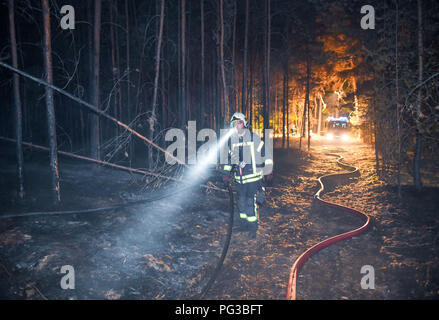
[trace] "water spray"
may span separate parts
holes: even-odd
[[[212,163],[214,163],[214,160],[217,156],[219,151],[227,142],[230,137],[237,132],[236,128],[232,128],[227,130],[226,134],[221,136],[219,140],[214,147],[210,147],[207,153],[202,154],[198,159],[197,157],[196,166],[189,168],[185,177],[184,176],[184,180],[190,182],[191,184],[195,184],[199,182],[203,177],[203,173],[207,170],[207,166]]]

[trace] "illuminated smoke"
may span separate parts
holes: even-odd
[[[203,178],[209,164],[213,163],[218,154],[219,150],[226,144],[228,140],[235,131],[236,133],[236,129],[231,129],[223,136],[221,136],[220,140],[216,143],[215,147],[209,148],[208,152],[203,154],[197,158],[197,164],[193,167],[189,168],[184,178],[185,181],[191,184],[195,184],[199,182]]]

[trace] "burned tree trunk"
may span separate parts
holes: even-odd
[[[18,180],[18,195],[20,199],[24,198],[23,156],[22,145],[22,108],[19,90],[19,75],[14,73],[13,76],[13,92],[15,111],[15,134],[17,142],[16,145],[17,164]],[[15,23],[14,0],[9,0],[8,4],[9,10],[10,39],[11,43],[12,64],[14,68],[18,68],[17,49]]]
[[[201,36],[201,80],[200,101],[200,128],[204,128],[205,117],[204,119],[205,109],[205,42],[204,35],[205,31],[204,18],[204,0],[200,0],[200,6],[201,14],[200,12],[201,18],[200,16],[201,22],[200,30]]]
[[[111,53],[111,57],[112,75],[114,91],[114,103],[113,108],[114,106],[113,114],[115,118],[120,118],[117,113],[118,109],[118,100],[117,96],[118,96],[116,87],[119,85],[117,83],[119,79],[118,72],[118,67],[116,67],[116,60],[115,37],[115,31],[113,25],[114,25],[113,16],[113,3],[111,3],[110,8],[110,33]],[[119,136],[119,127],[115,125],[115,136]]]
[[[395,78],[396,100],[396,107],[397,129],[398,152],[397,175],[397,181],[398,189],[397,193],[399,198],[402,198],[401,191],[401,134],[400,111],[400,105],[399,100],[400,102],[399,85],[399,68],[398,61],[399,63],[398,50],[398,43],[399,39],[398,35],[399,21],[399,10],[398,1],[395,2],[396,7],[396,11],[395,15],[396,19],[395,24]]]
[[[249,14],[249,0],[246,0],[245,9],[245,21],[244,42],[244,51],[242,75],[242,113],[246,115],[247,109],[247,105],[246,107],[247,99],[247,67],[248,45],[248,36]]]
[[[45,88],[45,96],[47,113],[48,127],[48,132],[50,151],[51,180],[53,201],[55,204],[60,202],[60,187],[59,182],[58,159],[57,150],[56,127],[56,123],[54,107],[53,90],[47,86]],[[45,79],[48,84],[53,84],[52,57],[51,42],[50,19],[50,12],[48,0],[42,0],[42,8],[44,29],[43,53],[45,73]]]
[[[87,57],[88,70],[87,74],[88,86],[87,97],[89,102],[93,100],[93,72],[90,72],[94,69],[93,64],[94,63],[93,56],[93,8],[94,4],[93,1],[88,1],[86,9],[87,15],[87,20],[90,24],[87,33],[87,50],[88,48]],[[91,150],[91,138],[90,140],[92,115],[90,114],[86,114],[83,119],[87,121],[84,127],[84,144],[87,148],[87,150]]]
[[[161,119],[162,127],[166,128],[168,125],[169,112],[168,105],[168,97],[167,78],[165,72],[165,65],[162,60],[161,65],[161,71],[160,69],[161,75],[161,111],[162,109],[161,115]],[[163,33],[168,32],[169,28],[169,18],[166,22],[166,25],[164,25]],[[166,55],[168,51],[168,45],[164,43],[163,52],[163,56],[167,56]],[[164,139],[165,137],[163,135],[162,142],[165,143]],[[165,9],[166,11],[166,6]]]
[[[228,108],[227,99],[228,99],[226,79],[225,73],[224,50],[224,19],[223,4],[223,0],[220,0],[219,4],[220,22],[220,41],[219,45],[220,63],[221,80],[223,97],[222,98],[223,107],[222,108],[224,111],[224,125],[226,125],[228,116]]]
[[[310,133],[311,128],[310,121],[310,96],[309,98],[310,92],[310,82],[311,64],[310,59],[308,54],[307,63],[307,78],[306,95],[307,115],[307,119],[308,123],[307,127],[308,127],[307,131],[308,137],[308,152],[310,149],[310,138],[311,140]]]
[[[158,88],[158,84],[160,72],[161,47],[162,41],[163,28],[164,16],[164,9],[165,1],[161,0],[160,11],[160,20],[158,36],[157,43],[156,54],[155,61],[156,59],[155,72],[154,85],[153,92],[152,109],[150,118],[148,119],[149,125],[149,138],[152,142],[154,138],[154,133],[155,129],[154,128],[156,120],[157,120],[156,115],[157,104]],[[148,146],[148,163],[150,170],[152,167],[153,158],[152,155],[152,146]]]
[[[287,150],[289,153],[290,145],[290,140],[289,133],[290,135],[289,126],[289,112],[290,108],[288,103],[287,108],[287,121],[286,119],[287,127]],[[289,88],[287,88],[287,97],[289,97]],[[287,74],[287,85],[289,81],[288,73]],[[294,109],[294,102],[293,104],[292,103]],[[293,97],[294,99],[294,96]]]
[[[229,94],[229,109],[234,111],[235,112],[239,111],[240,109],[238,105],[237,100],[238,94],[237,96],[236,75],[236,61],[235,57],[236,37],[237,4],[235,1],[233,4],[233,26],[232,45],[232,49],[231,55],[232,53],[231,62],[231,79],[230,81],[232,85],[231,86],[232,90]],[[242,109],[241,107],[241,111],[242,113]]]
[[[100,42],[101,20],[101,0],[94,0],[95,7],[94,24],[94,33],[93,68],[92,91],[92,99],[91,103],[98,109],[100,109],[100,101],[99,97],[100,85],[100,79],[99,75],[100,69]],[[95,159],[100,159],[100,128],[99,117],[96,115],[91,115],[91,157]]]
[[[181,32],[180,37],[181,45],[180,49],[181,49],[180,57],[181,61],[181,81],[180,79],[181,87],[181,92],[180,101],[181,111],[180,120],[181,118],[180,126],[185,129],[186,123],[186,0],[181,0]]]
[[[116,77],[118,80],[117,87],[116,85],[115,91],[117,95],[117,103],[118,107],[116,111],[117,111],[119,119],[123,120],[122,113],[122,91],[121,86],[119,82],[121,80],[120,71],[120,52],[119,33],[118,28],[114,28],[115,32],[116,55]],[[115,0],[114,4],[115,14],[115,22],[117,22],[117,19],[119,15],[118,8],[118,2],[119,1]],[[116,100],[116,96],[115,94],[115,98]]]
[[[284,70],[283,81],[283,106],[282,115],[283,113],[282,122],[282,149],[286,148],[285,147],[285,143],[286,135],[288,133],[286,129],[286,115],[287,111],[286,111],[288,103],[288,62]]]
[[[265,46],[265,65],[264,69],[265,75],[265,80],[264,82],[265,86],[264,90],[265,94],[264,114],[263,117],[264,124],[263,125],[265,130],[270,127],[269,121],[270,122],[269,116],[270,114],[270,67],[271,37],[271,17],[270,0],[266,0],[266,23]],[[265,140],[265,134],[264,137]]]
[[[317,135],[320,136],[321,130],[322,121],[322,117],[323,99],[322,100],[321,95],[319,95],[319,97],[317,99],[317,104],[318,112],[317,119],[318,117],[317,130]]]
[[[131,85],[130,78],[131,80],[130,73],[130,30],[129,25],[130,27],[129,18],[129,13],[128,0],[125,0],[125,4],[126,26],[126,56],[127,88],[127,103],[126,108],[127,120],[128,124],[131,120],[131,102],[130,87]],[[130,146],[132,145],[130,142]]]
[[[306,122],[307,112],[306,114],[307,102],[305,97],[305,102],[303,108],[303,112],[301,128],[301,132],[299,142],[299,150],[301,150],[302,143],[302,139],[305,137],[306,133]]]
[[[299,149],[301,149],[302,142],[302,138],[305,137],[307,132],[308,136],[308,151],[310,148],[310,114],[309,110],[310,106],[310,101],[309,97],[310,91],[310,80],[311,64],[310,59],[308,54],[306,59],[307,67],[306,86],[305,101],[304,105],[302,122],[301,135],[299,143]],[[308,127],[307,129],[305,128]]]
[[[422,183],[420,170],[421,164],[422,139],[421,130],[421,118],[422,96],[422,88],[420,87],[418,93],[418,99],[416,113],[416,141],[414,159],[414,169],[413,173],[414,183],[417,191],[421,191],[422,187]],[[418,82],[420,86],[423,82],[423,39],[422,16],[422,0],[417,0],[418,14],[418,77]]]

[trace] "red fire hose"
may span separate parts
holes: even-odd
[[[338,156],[337,163],[338,165],[351,171],[343,173],[329,174],[321,176],[317,179],[320,184],[320,188],[313,197],[318,202],[329,207],[335,208],[358,215],[366,219],[366,222],[360,227],[354,230],[341,234],[332,237],[320,242],[306,250],[305,252],[300,255],[291,268],[288,282],[286,298],[288,300],[296,300],[296,296],[297,292],[296,289],[298,274],[300,269],[311,256],[321,250],[333,244],[358,235],[366,231],[369,226],[370,218],[367,214],[351,208],[320,199],[320,195],[324,190],[324,185],[321,179],[338,176],[347,175],[353,175],[358,173],[358,168],[342,163],[341,161],[343,157],[336,154],[327,154],[333,156]]]

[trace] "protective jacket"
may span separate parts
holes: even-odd
[[[231,172],[233,170],[235,181],[240,184],[245,184],[261,180],[265,174],[270,174],[273,170],[272,146],[267,147],[258,134],[254,133],[247,129],[246,128],[242,136],[235,135],[230,139],[229,152],[230,157],[228,163],[224,165],[223,169],[226,174]]]

